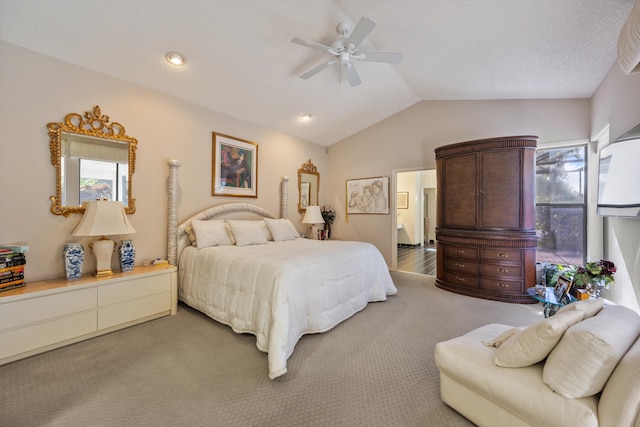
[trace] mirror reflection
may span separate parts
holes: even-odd
[[[132,196],[131,178],[135,168],[135,151],[137,147],[137,140],[126,135],[124,127],[118,123],[109,123],[109,117],[101,114],[100,109],[97,105],[92,111],[85,112],[84,117],[76,113],[67,114],[63,123],[54,122],[48,124],[50,138],[51,160],[56,170],[56,195],[51,197],[51,213],[67,216],[71,213],[82,213],[85,209],[81,206],[83,201],[101,199],[122,201],[126,213],[135,213],[135,200]]]
[[[305,212],[308,205],[309,206],[318,205],[318,199],[320,175],[317,171],[317,169],[310,159],[298,170],[298,181],[299,197],[298,212]]]

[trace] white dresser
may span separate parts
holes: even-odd
[[[177,268],[170,266],[135,267],[132,271],[116,273],[106,278],[98,278],[88,275],[76,280],[59,279],[30,283],[24,287],[0,293],[0,365],[46,351],[177,312]]]

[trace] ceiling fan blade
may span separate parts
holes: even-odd
[[[361,81],[359,76],[354,65],[350,63],[346,63],[345,66],[345,70],[348,82],[352,88],[361,84]]]
[[[299,44],[303,46],[314,48],[322,51],[325,52],[331,51],[332,49],[331,47],[315,42],[302,39],[296,37],[291,40],[293,44],[294,43]]]
[[[302,79],[307,79],[313,76],[336,62],[336,60],[332,60],[321,64],[306,72],[299,77]]]
[[[394,52],[377,52],[363,51],[359,51],[357,55],[353,55],[354,58],[364,61],[377,62],[390,63],[397,64],[401,62],[403,58],[403,54]]]
[[[352,32],[344,46],[348,46],[352,43],[356,49],[373,29],[377,25],[373,21],[365,17],[362,17]]]

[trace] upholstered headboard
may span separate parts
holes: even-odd
[[[269,218],[277,219],[278,217],[262,207],[244,202],[222,204],[205,209],[187,219],[178,225],[177,221],[178,189],[177,170],[180,165],[179,161],[172,159],[168,161],[170,170],[168,180],[168,198],[167,259],[171,265],[178,265],[179,255],[185,247],[192,245],[185,230],[190,225],[192,220],[229,219],[242,219],[247,220]],[[280,186],[280,218],[286,218],[288,205],[288,177],[283,176]]]

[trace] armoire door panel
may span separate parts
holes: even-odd
[[[443,223],[444,226],[471,228],[475,228],[477,223],[477,165],[476,154],[470,155],[457,156],[445,159],[443,182],[444,195],[447,208],[444,214]]]
[[[480,206],[480,213],[481,222],[478,228],[515,229],[520,229],[521,223],[521,175],[522,165],[519,150],[501,150],[481,154]]]

